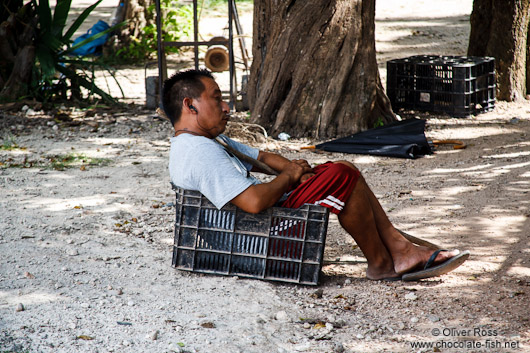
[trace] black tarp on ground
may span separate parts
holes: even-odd
[[[424,132],[426,121],[419,119],[410,119],[408,120],[398,121],[387,125],[362,132],[346,137],[316,145],[315,148],[323,151],[373,155],[413,159],[428,154],[432,154],[432,150],[425,136]]]

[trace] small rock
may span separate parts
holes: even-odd
[[[438,316],[434,315],[428,315],[427,318],[432,322],[436,322],[440,321],[440,318]]]
[[[263,318],[259,317],[255,319],[255,323],[258,324],[264,324],[266,322]]]
[[[25,309],[24,305],[22,303],[18,303],[16,308],[15,311],[18,312],[24,311]]]
[[[411,292],[412,293],[409,293],[405,295],[405,299],[413,301],[418,299],[417,298],[416,294],[415,294]]]
[[[359,339],[364,339],[364,336],[363,335],[359,333],[359,334],[356,335],[356,338]]]
[[[122,295],[123,293],[123,291],[120,287],[119,290],[118,288],[116,292],[117,294],[118,295]]]
[[[82,302],[81,307],[86,309],[89,308],[90,308],[90,304],[88,303],[83,303]]]
[[[347,279],[344,281],[344,285],[348,285],[352,283],[351,279]]]
[[[131,301],[128,301],[127,305],[130,306],[134,306],[135,305],[134,301],[130,300]]]
[[[420,320],[416,317],[413,317],[410,319],[411,323],[416,323]]]
[[[75,256],[79,255],[79,253],[77,249],[70,249],[66,251],[67,255],[71,256]]]
[[[76,323],[72,322],[71,322],[67,325],[69,329],[73,330],[77,328],[77,327]]]
[[[150,336],[150,339],[154,341],[155,340],[157,340],[159,334],[159,330],[154,331]]]
[[[306,321],[303,325],[304,329],[310,329],[311,328],[311,324],[310,324],[307,322]]]
[[[326,329],[330,331],[334,329],[334,328],[333,324],[332,324],[328,322],[328,323],[325,324]]]
[[[397,325],[398,329],[401,330],[405,329],[405,324],[402,322],[398,322]]]
[[[336,342],[334,343],[333,352],[336,353],[341,353],[345,352],[345,349],[342,343],[340,342]]]
[[[34,279],[35,277],[34,275],[28,272],[24,272],[24,277],[28,278],[29,279]]]
[[[318,299],[322,298],[323,294],[323,289],[319,289],[315,291],[311,296],[312,297]]]
[[[276,313],[275,318],[275,319],[279,321],[288,322],[289,320],[289,318],[286,312],[284,311],[280,311]]]
[[[29,108],[29,106],[28,105],[24,105],[21,109],[22,112],[26,112]]]

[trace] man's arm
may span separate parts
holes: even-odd
[[[291,161],[278,154],[271,153],[260,151],[258,156],[258,160],[266,164],[270,167],[280,173]],[[308,162],[304,160],[299,160],[305,162],[311,170],[308,172],[306,172],[300,177],[299,182],[302,183],[304,182],[315,174],[313,172]],[[262,172],[254,167],[252,170],[258,172]]]
[[[291,187],[299,183],[303,175],[313,171],[306,160],[297,160],[291,161],[279,155],[260,151],[258,159],[280,173],[277,177],[270,182],[251,186],[231,200],[233,204],[247,212],[254,213],[258,213],[267,208],[271,207],[280,199],[283,194],[291,189]]]

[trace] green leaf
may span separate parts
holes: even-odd
[[[71,80],[75,80],[82,86],[89,90],[94,92],[100,96],[106,101],[114,104],[118,102],[111,96],[102,90],[98,87],[92,82],[90,82],[82,76],[78,75],[75,71],[57,64],[56,69],[67,77]]]
[[[102,0],[98,0],[98,1],[84,10],[74,22],[63,37],[63,41],[69,41],[72,36],[78,29],[85,20],[94,9],[95,8],[100,4]]]
[[[47,47],[42,45],[38,45],[36,49],[36,55],[37,59],[40,64],[43,75],[43,80],[45,81],[49,78],[53,77],[55,73],[55,61],[53,55]]]
[[[58,52],[64,44],[59,38],[55,36],[50,32],[47,31],[43,33],[42,34],[39,39],[39,45],[42,45],[47,47],[53,52]]]
[[[36,8],[39,20],[40,30],[44,32],[48,31],[50,28],[52,21],[52,16],[50,7],[49,2],[48,0],[40,0]]]
[[[51,30],[52,34],[58,38],[61,38],[67,20],[71,5],[71,0],[57,0],[53,18]]]

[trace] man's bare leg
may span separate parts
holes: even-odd
[[[338,217],[342,226],[354,239],[366,258],[368,263],[366,274],[369,279],[381,279],[399,277],[395,271],[392,256],[388,251],[378,232],[375,216],[365,189],[365,183],[359,181],[355,187],[345,205],[344,209],[339,213]]]
[[[394,266],[394,271],[398,274],[402,274],[424,265],[433,253],[434,250],[421,246],[416,246],[402,236],[391,223],[379,202],[361,175],[357,187],[363,194],[365,199],[369,202],[379,237],[379,239],[385,246],[385,252],[390,253]],[[440,252],[436,258],[434,263],[441,263],[458,254],[458,251]],[[349,166],[356,169],[354,165],[345,161],[338,162]]]

